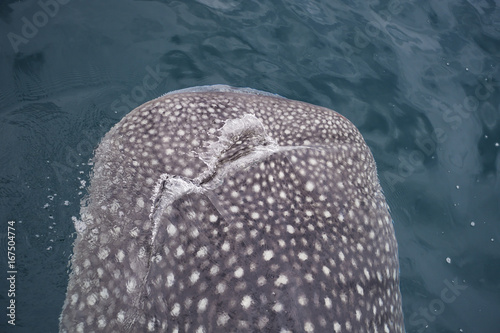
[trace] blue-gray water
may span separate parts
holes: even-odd
[[[374,154],[384,192],[392,210],[399,247],[404,314],[407,332],[500,332],[500,315],[500,2],[492,0],[388,1],[301,0],[271,1],[215,0],[179,1],[70,0],[13,1],[3,0],[0,5],[0,272],[0,332],[56,332],[68,278],[67,265],[74,238],[73,220],[79,216],[79,206],[88,182],[92,152],[105,132],[131,109],[166,92],[191,86],[220,83],[257,89],[331,108],[348,117],[361,131]],[[16,327],[7,324],[8,289],[7,273],[8,221],[15,221],[16,259]]]

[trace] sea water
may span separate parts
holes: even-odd
[[[79,207],[86,194],[93,151],[105,133],[131,109],[168,91],[202,85],[219,84],[253,88],[331,108],[349,118],[360,130],[374,154],[381,183],[392,212],[399,246],[403,303],[407,332],[497,332],[500,325],[500,153],[500,73],[500,2],[487,0],[389,1],[300,0],[266,1],[221,0],[149,1],[103,0],[5,0],[0,3],[0,258],[3,277],[0,281],[0,304],[5,310],[14,298],[15,327],[8,323],[9,316],[0,317],[1,332],[56,332],[68,280],[68,262],[77,228],[82,225]],[[12,283],[8,279],[9,221],[15,226],[14,296],[9,296]]]

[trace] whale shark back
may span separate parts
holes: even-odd
[[[139,106],[122,119],[104,138],[95,153],[89,196],[82,206],[69,283],[60,326],[61,332],[250,332],[403,332],[397,248],[392,221],[378,181],[374,158],[358,130],[345,118],[332,110],[258,91],[221,86],[209,86],[173,92]]]

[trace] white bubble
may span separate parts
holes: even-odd
[[[73,218],[71,218],[74,224],[75,228],[77,232],[82,233],[86,228],[86,224],[82,221],[78,219],[74,216],[71,217]]]

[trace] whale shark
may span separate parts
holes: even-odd
[[[253,89],[216,85],[190,88],[167,93],[132,110],[107,133],[95,151],[88,193],[81,205],[66,297],[60,319],[60,332],[395,332],[404,332],[399,277],[398,251],[392,219],[378,179],[375,161],[361,134],[349,120],[332,110]]]

